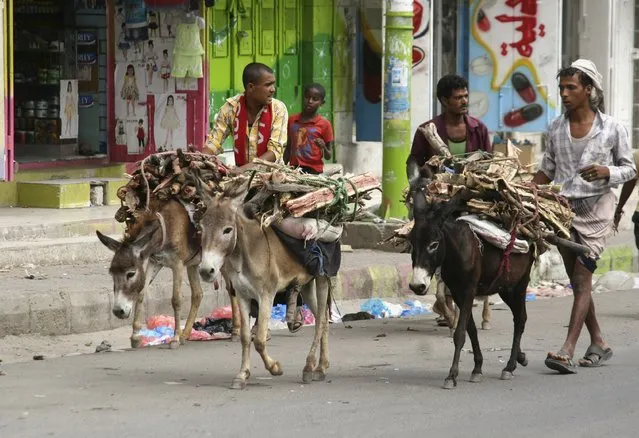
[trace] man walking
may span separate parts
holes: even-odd
[[[591,337],[590,346],[578,364],[583,367],[598,367],[612,357],[612,350],[603,338],[596,316],[594,302],[592,298],[592,275],[597,266],[597,260],[604,250],[606,238],[612,230],[614,212],[615,196],[611,189],[635,177],[636,170],[626,130],[619,122],[604,113],[602,77],[592,60],[579,59],[558,73],[560,94],[566,113],[553,121],[549,129],[546,150],[539,169],[533,181],[538,184],[546,184],[552,181],[561,186],[561,194],[568,199],[575,214],[571,230],[573,240],[590,248],[589,256],[578,256],[569,250],[559,249],[572,285],[574,298],[567,336],[560,351],[548,353],[545,363],[547,367],[565,374],[577,372],[573,360],[575,347],[584,322]]]

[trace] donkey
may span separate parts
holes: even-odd
[[[255,300],[259,307],[256,333],[254,339],[255,349],[260,355],[267,370],[273,375],[283,375],[281,364],[269,356],[267,350],[267,333],[271,310],[276,292],[284,290],[289,286],[300,287],[302,295],[316,318],[315,333],[302,375],[303,382],[307,383],[324,380],[329,366],[328,337],[329,302],[334,278],[326,276],[313,277],[285,246],[272,228],[262,228],[259,221],[246,216],[243,206],[248,187],[244,184],[234,187],[230,187],[208,199],[206,212],[201,220],[202,228],[202,256],[200,266],[200,275],[206,281],[212,281],[220,272],[225,280],[230,292],[238,298],[241,317],[240,336],[242,347],[241,369],[232,382],[231,389],[244,389],[250,374],[250,349],[251,337],[249,323],[250,300]],[[316,352],[320,346],[319,364],[316,358]]]
[[[203,293],[198,272],[201,253],[199,243],[195,236],[195,230],[183,205],[174,200],[163,202],[152,200],[149,206],[149,210],[138,217],[129,235],[121,243],[97,231],[97,235],[101,242],[114,253],[109,270],[114,282],[114,301],[112,312],[118,318],[126,320],[134,309],[133,329],[131,339],[131,347],[138,348],[141,340],[139,333],[142,326],[140,314],[146,290],[162,267],[169,267],[173,274],[173,288],[172,303],[175,320],[175,334],[170,347],[175,348],[189,338],[201,302]],[[185,268],[187,273],[191,290],[191,306],[184,329],[180,329],[181,289]],[[239,320],[236,300],[231,296],[233,308],[233,332],[236,337],[239,332]]]
[[[485,296],[497,293],[510,308],[514,319],[514,332],[510,358],[501,375],[501,380],[511,380],[518,363],[527,366],[526,354],[520,350],[520,342],[527,318],[525,296],[534,259],[533,250],[525,254],[510,254],[510,269],[500,273],[504,251],[479,239],[465,222],[454,220],[461,210],[461,200],[456,196],[447,204],[428,205],[422,189],[430,180],[430,172],[415,168],[410,172],[415,175],[411,180],[410,188],[415,224],[409,236],[412,248],[411,252],[413,272],[409,287],[416,295],[425,295],[428,291],[430,280],[435,271],[440,267],[442,279],[449,288],[454,301],[460,310],[459,321],[454,333],[455,353],[450,371],[444,383],[444,389],[453,389],[457,384],[460,354],[465,342],[466,330],[471,340],[475,363],[470,382],[481,382],[483,359],[478,340],[476,328],[472,313],[473,302],[476,296]]]

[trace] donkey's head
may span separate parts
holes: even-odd
[[[226,258],[236,248],[238,233],[242,231],[238,229],[238,215],[243,214],[242,207],[247,188],[245,182],[231,184],[221,192],[211,196],[207,195],[203,197],[207,207],[200,223],[202,232],[201,240],[202,252],[200,267],[200,277],[207,282],[211,282],[215,280],[220,272]]]
[[[159,222],[153,221],[144,226],[136,238],[120,242],[109,237],[98,231],[96,233],[100,241],[114,253],[109,270],[114,282],[114,302],[112,311],[115,316],[121,319],[125,319],[129,317],[134,304],[143,290],[147,280],[146,276],[150,257],[153,252],[152,248],[152,239],[154,234],[160,227]]]
[[[436,203],[431,205],[426,201],[425,189],[432,180],[433,175],[428,167],[420,168],[413,162],[409,160],[407,170],[410,186],[408,198],[414,220],[414,225],[408,237],[411,245],[411,254],[413,270],[409,286],[412,291],[419,295],[427,294],[433,274],[442,265],[446,252],[444,236],[444,226],[447,219],[456,208],[456,202],[452,202],[448,205]]]

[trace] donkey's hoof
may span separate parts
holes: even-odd
[[[517,359],[517,362],[521,365],[525,367],[528,365],[528,360],[525,353],[521,352]]]
[[[314,375],[313,371],[303,371],[302,378],[302,382],[306,384],[311,384],[314,379]]]
[[[513,373],[509,371],[505,370],[503,370],[500,379],[503,380],[512,380],[513,378]]]
[[[279,362],[275,361],[277,362],[272,363],[274,364],[270,367],[269,371],[271,375],[275,376],[279,376],[283,375],[283,371]]]
[[[246,381],[245,379],[237,378],[238,377],[234,378],[230,386],[230,389],[238,390],[242,390],[246,388]]]
[[[315,370],[317,371],[313,371],[312,375],[313,381],[324,381],[326,378],[326,373],[323,371]]]
[[[132,346],[130,347],[135,349],[140,347],[141,345],[141,337],[139,336],[135,337],[131,337],[130,341],[131,345]]]
[[[482,373],[472,373],[469,381],[472,383],[479,383],[482,381],[483,375]]]
[[[171,349],[178,349],[181,342],[182,341],[174,339],[170,341],[169,348]]]
[[[446,389],[450,390],[455,389],[457,385],[456,380],[447,378],[444,383],[443,388],[444,389]]]
[[[492,326],[490,322],[486,321],[482,321],[482,330],[491,330]]]
[[[231,335],[231,342],[239,342],[241,339],[239,334],[235,334],[235,333]]]

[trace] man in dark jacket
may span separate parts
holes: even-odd
[[[440,79],[437,85],[437,97],[442,106],[442,113],[431,120],[419,126],[423,127],[432,122],[435,124],[438,133],[453,155],[460,155],[480,150],[492,152],[492,145],[489,138],[487,127],[478,119],[468,115],[468,107],[469,97],[467,80],[457,75],[446,75]],[[419,166],[423,166],[436,152],[428,142],[421,131],[417,129],[408,160],[414,159]]]

